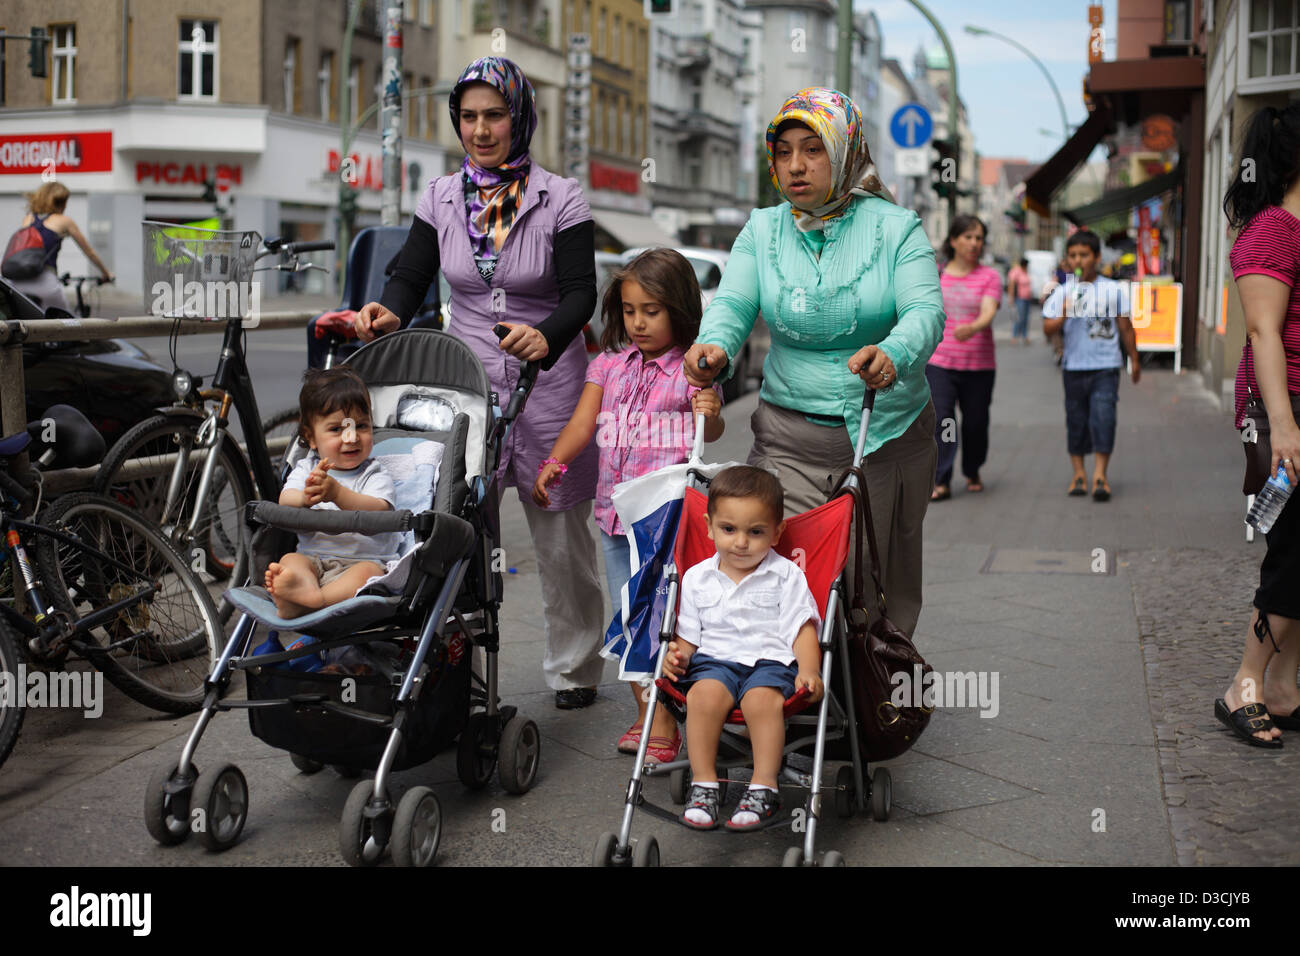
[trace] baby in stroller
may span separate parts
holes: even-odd
[[[373,434],[369,389],[356,371],[344,366],[326,370],[308,369],[300,395],[301,435],[313,452],[299,461],[286,480],[278,503],[285,506],[352,511],[392,511],[396,495],[393,479],[372,456]],[[264,582],[282,619],[292,619],[355,596],[369,578],[384,574],[386,562],[397,559],[402,535],[394,532],[334,534],[299,532],[297,549],[268,566]]]
[[[787,697],[805,687],[812,702],[823,696],[818,640],[819,610],[800,567],[772,550],[784,530],[782,489],[776,478],[762,469],[743,466],[725,469],[712,480],[707,501],[708,533],[718,554],[688,569],[682,577],[676,639],[669,644],[663,670],[673,680],[688,683],[686,737],[693,780],[682,822],[696,829],[714,829],[718,822],[719,787],[715,761],[725,719],[738,702],[750,734],[754,760],[752,782],[726,827],[733,831],[759,828],[780,810],[778,778],[785,741],[783,706]]]

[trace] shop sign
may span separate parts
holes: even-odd
[[[43,173],[52,168],[54,175],[77,172],[112,172],[112,131],[97,132],[28,134],[0,137],[0,174],[22,174]]]
[[[590,185],[592,189],[608,189],[633,195],[638,195],[640,178],[637,172],[633,171],[622,170],[596,162],[589,162]]]
[[[357,189],[364,189],[378,192],[382,191],[382,160],[371,155],[363,157],[356,153],[350,154],[346,167],[340,161],[340,155],[337,149],[328,149],[326,173],[331,176],[342,174],[341,178]],[[403,163],[402,177],[405,181],[405,163]]]
[[[242,185],[242,166],[238,164],[215,164],[210,166],[206,163],[140,161],[136,163],[135,178],[137,183],[149,183],[173,185],[202,185],[208,182],[223,179],[235,185]]]

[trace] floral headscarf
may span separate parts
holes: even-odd
[[[791,202],[791,210],[797,227],[804,232],[823,229],[826,221],[840,214],[854,196],[875,195],[890,202],[894,200],[879,178],[865,139],[860,111],[850,98],[834,89],[811,87],[798,91],[785,102],[769,125],[766,136],[766,147],[770,179],[777,190],[781,190],[774,163],[774,149],[778,128],[784,123],[793,120],[803,123],[819,136],[826,149],[831,166],[831,188],[822,203],[811,211],[802,210]]]
[[[472,83],[486,83],[498,91],[505,99],[511,118],[511,145],[504,163],[494,168],[482,168],[470,158],[468,146],[461,140],[467,154],[461,167],[465,185],[469,237],[480,272],[489,281],[499,254],[522,202],[532,161],[528,148],[538,123],[533,87],[521,69],[510,60],[500,57],[483,57],[473,62],[462,72],[449,98],[449,109],[453,126],[460,137],[459,113],[461,97],[465,88]]]

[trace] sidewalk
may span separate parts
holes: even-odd
[[[894,814],[887,823],[823,816],[818,850],[838,849],[851,865],[1300,863],[1300,822],[1294,790],[1297,745],[1279,755],[1246,748],[1213,719],[1212,704],[1237,666],[1263,543],[1243,540],[1240,449],[1230,423],[1193,376],[1148,369],[1140,385],[1121,384],[1119,441],[1111,474],[1115,498],[1104,504],[1064,495],[1068,480],[1060,375],[1042,344],[1024,348],[999,340],[991,448],[983,495],[967,495],[958,479],[952,500],[932,506],[926,524],[925,601],[916,642],[936,671],[998,674],[997,716],[981,717],[977,708],[940,708],[914,750],[893,762]],[[327,771],[307,779],[284,756],[252,738],[241,715],[220,715],[199,746],[200,767],[232,759],[246,772],[251,792],[249,821],[240,844],[218,858],[192,844],[166,850],[153,846],[139,818],[143,783],[155,763],[175,756],[192,721],[161,718],[109,689],[104,718],[96,722],[52,711],[30,713],[14,755],[0,772],[0,863],[120,865],[338,864],[337,818],[352,783]],[[508,495],[503,518],[507,564],[501,687],[504,698],[538,721],[544,739],[538,785],[525,797],[508,797],[493,781],[483,792],[466,792],[456,780],[454,752],[396,777],[398,790],[429,784],[442,802],[445,826],[439,865],[583,865],[601,831],[617,830],[631,760],[614,752],[614,742],[633,716],[632,700],[609,666],[596,705],[584,711],[558,712],[540,674],[544,638],[536,567],[518,504]],[[773,865],[801,836],[779,829],[748,836],[692,833],[638,812],[632,834],[657,836],[666,865]],[[755,394],[729,407],[727,435],[708,452],[711,460],[745,460]],[[667,784],[652,780],[647,795],[666,804]]]

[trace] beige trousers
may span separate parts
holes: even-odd
[[[889,619],[910,638],[914,632],[922,604],[922,527],[934,481],[937,458],[934,406],[929,402],[906,431],[867,457],[865,472],[882,568],[882,581]],[[803,512],[824,503],[843,471],[852,465],[854,449],[847,428],[812,424],[802,414],[761,401],[750,422],[755,441],[748,460],[751,465],[775,469],[784,487],[787,514]],[[869,561],[868,545],[863,541],[863,561]],[[874,601],[867,595],[868,607],[874,617]]]

